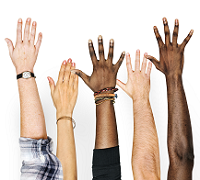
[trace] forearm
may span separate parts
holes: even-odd
[[[183,164],[189,168],[193,168],[193,160],[194,156],[193,151],[193,146],[192,131],[190,117],[186,99],[183,87],[182,81],[182,77],[180,76],[173,76],[175,77],[170,77],[166,78],[167,84],[168,106],[168,145],[170,161],[173,165],[177,164],[175,162],[179,161],[188,162]]]
[[[47,135],[46,131],[45,120],[41,103],[36,83],[35,78],[32,78],[26,79],[21,78],[17,80],[18,82],[18,86],[20,102],[20,107],[21,123],[21,127],[20,136],[23,137],[37,139],[47,139]]]
[[[118,137],[116,120],[115,115],[114,106],[112,102],[110,101],[106,101],[100,105],[96,106],[96,134],[95,149],[102,149],[107,148],[114,147],[118,145]]]
[[[57,124],[57,151],[56,155],[61,162],[63,168],[63,172],[64,180],[70,179],[71,180],[76,180],[77,178],[77,174],[76,157],[76,153],[74,136],[73,127],[71,120],[65,119],[61,120],[59,120]]]
[[[134,177],[136,179],[160,179],[160,168],[159,149],[157,133],[155,124],[152,112],[149,101],[147,98],[146,100],[142,100],[136,101],[133,102],[134,122],[134,133],[133,144],[132,161],[132,165]]]

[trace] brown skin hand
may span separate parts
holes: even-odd
[[[115,87],[116,85],[116,78],[118,70],[122,63],[125,56],[125,52],[122,53],[118,61],[115,65],[112,62],[113,58],[114,40],[110,39],[109,51],[107,61],[104,56],[104,52],[103,41],[102,36],[99,36],[98,39],[99,52],[99,56],[100,60],[97,60],[97,59],[93,45],[92,41],[90,39],[88,42],[90,56],[93,64],[93,71],[91,76],[86,75],[86,74],[79,70],[74,70],[72,71],[83,79],[83,80],[93,92],[95,92],[101,89],[109,87]],[[96,106],[96,134],[95,149],[103,149],[117,146],[118,144],[118,138],[116,121],[114,107],[111,101],[106,101],[100,105]]]
[[[178,32],[179,26],[179,22],[177,18],[175,21],[175,25],[172,38],[172,42],[170,42],[170,33],[168,23],[166,18],[163,18],[164,29],[165,35],[165,44],[164,44],[156,26],[154,26],[154,31],[158,42],[160,55],[160,62],[152,56],[146,55],[146,59],[147,58],[152,61],[158,70],[165,74],[166,78],[167,85],[168,105],[168,149],[169,153],[170,163],[168,174],[168,180],[192,180],[192,171],[194,162],[193,141],[191,124],[189,112],[186,99],[182,81],[182,75],[184,60],[184,50],[186,45],[195,31],[191,30],[190,32],[181,44],[177,44]]]

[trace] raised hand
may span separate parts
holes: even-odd
[[[170,32],[167,20],[166,18],[163,18],[164,29],[165,35],[165,44],[164,44],[156,26],[154,26],[154,32],[157,39],[158,44],[159,48],[160,60],[159,62],[155,57],[148,55],[146,55],[146,58],[150,60],[156,67],[159,70],[165,74],[165,76],[176,75],[181,75],[182,73],[184,61],[184,50],[186,45],[189,41],[194,32],[192,29],[188,35],[181,44],[178,44],[177,42],[178,36],[179,22],[177,18],[175,21],[175,25],[172,38],[172,42],[170,42]]]
[[[112,38],[110,41],[109,51],[107,59],[107,61],[104,56],[104,52],[103,41],[102,36],[99,36],[98,39],[99,52],[99,56],[100,60],[97,60],[97,59],[93,45],[92,41],[90,39],[88,42],[90,56],[93,64],[93,71],[91,76],[86,75],[86,74],[79,70],[76,70],[78,69],[71,71],[73,72],[82,78],[84,82],[88,85],[93,92],[97,91],[104,88],[111,87],[115,87],[116,83],[116,77],[118,70],[122,63],[125,55],[125,52],[122,53],[117,63],[114,65],[112,61],[113,61],[114,41]]]
[[[54,80],[50,77],[48,77],[50,87],[51,91],[51,95],[54,103],[54,105],[57,110],[57,119],[63,116],[67,116],[72,117],[73,111],[74,108],[76,103],[78,92],[78,78],[75,74],[70,72],[71,70],[75,69],[75,64],[74,62],[73,64],[71,59],[68,59],[68,61],[63,61],[59,74],[58,80],[55,86]]]
[[[140,52],[138,49],[136,52],[135,67],[135,71],[132,70],[132,66],[131,61],[130,54],[127,53],[126,56],[126,63],[128,75],[128,80],[126,84],[117,79],[117,85],[121,87],[133,100],[141,99],[147,99],[149,98],[150,84],[150,75],[152,64],[150,61],[148,64],[148,68],[147,65],[147,60],[144,56],[141,71],[140,68]],[[147,73],[146,70],[146,66],[147,67]]]
[[[182,81],[182,73],[184,61],[184,49],[186,45],[190,39],[194,31],[192,30],[180,45],[177,44],[178,33],[178,29],[179,25],[178,19],[175,20],[175,25],[171,44],[170,39],[170,33],[167,21],[167,19],[163,18],[164,27],[165,33],[165,44],[163,43],[161,38],[156,27],[154,27],[154,31],[158,40],[160,56],[160,61],[156,60],[154,57],[146,55],[146,57],[154,63],[157,69],[164,73],[166,77],[167,88],[168,106],[168,149],[170,162],[168,174],[168,180],[180,180],[192,180],[192,173],[194,162],[194,154],[193,143],[192,130],[189,112]]]
[[[36,32],[36,26],[37,24],[34,20],[31,27],[31,20],[30,18],[27,18],[24,31],[24,36],[22,41],[22,19],[20,19],[18,20],[17,29],[17,33],[16,44],[14,48],[12,41],[10,39],[6,38],[5,40],[7,43],[9,51],[9,54],[16,69],[17,74],[27,71],[33,72],[33,68],[35,64],[38,54],[42,39],[42,33],[39,33],[38,38],[36,45],[34,45]],[[30,30],[30,26],[31,28],[31,32]]]

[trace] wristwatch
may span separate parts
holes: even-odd
[[[23,72],[22,73],[17,75],[17,79],[22,78],[28,79],[28,78],[32,77],[36,78],[34,74],[34,73],[27,71]]]

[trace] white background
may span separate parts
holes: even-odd
[[[0,108],[1,119],[0,129],[1,145],[0,152],[1,162],[0,169],[1,179],[19,179],[21,163],[18,141],[20,131],[19,126],[20,114],[18,92],[15,70],[8,53],[7,45],[4,39],[9,37],[15,44],[17,19],[21,17],[24,23],[27,17],[30,17],[38,23],[37,33],[43,32],[43,40],[34,70],[46,120],[48,135],[52,137],[54,141],[54,153],[56,148],[56,137],[55,110],[51,98],[47,76],[50,76],[57,80],[59,69],[63,60],[70,58],[77,63],[77,67],[88,74],[92,73],[92,65],[88,51],[88,39],[92,39],[96,50],[97,50],[97,39],[98,35],[102,35],[104,40],[105,54],[107,55],[109,41],[112,37],[115,41],[114,63],[117,61],[122,51],[129,52],[134,60],[136,48],[141,50],[141,56],[145,51],[159,59],[158,45],[152,28],[155,24],[159,29],[161,36],[164,38],[162,18],[167,16],[171,32],[173,30],[175,17],[179,19],[180,25],[178,42],[181,43],[191,29],[194,29],[194,34],[187,46],[185,50],[185,60],[183,76],[183,80],[192,123],[195,158],[195,163],[193,173],[193,179],[196,180],[200,179],[199,171],[200,167],[200,90],[199,70],[200,62],[199,54],[200,44],[199,1],[183,1],[179,0],[175,1],[141,1],[118,1],[114,0],[88,1],[85,0],[79,1],[21,0],[1,0],[0,5],[0,20],[1,24],[0,33]],[[92,162],[92,152],[94,147],[95,133],[95,108],[92,91],[80,79],[78,100],[74,112],[74,118],[78,124],[75,130],[78,170],[78,179],[87,180],[92,178],[91,168]],[[167,146],[167,103],[166,84],[164,75],[153,66],[151,77],[151,86],[150,99],[159,137],[161,164],[161,179],[167,179],[167,173],[169,164]],[[121,156],[122,180],[132,180],[131,160],[133,129],[133,112],[131,99],[120,89],[118,92],[119,97],[116,101],[115,107],[117,120],[119,140]],[[125,60],[118,73],[118,78],[126,83],[127,77]]]

